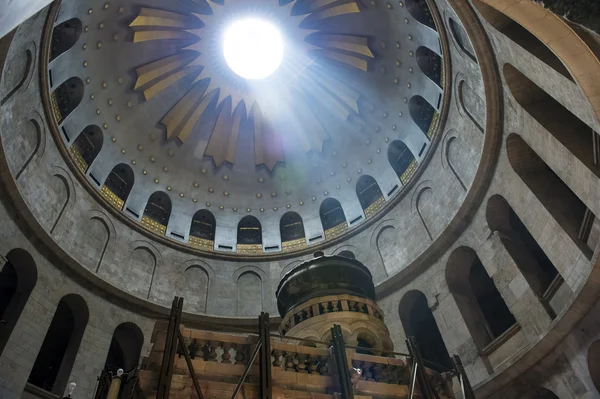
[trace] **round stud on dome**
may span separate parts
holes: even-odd
[[[167,166],[163,166],[163,171],[168,173],[169,172],[169,168]]]
[[[381,149],[377,149],[376,151],[379,155],[381,153]]]
[[[329,192],[328,194],[328,191],[325,191],[324,194],[326,196],[328,196]]]
[[[260,208],[260,212],[264,212],[265,209],[264,208]]]
[[[386,143],[389,142],[390,138],[389,140],[389,137],[386,137],[385,140]]]
[[[371,164],[372,162],[371,158],[370,160],[369,158],[367,161],[368,164]]]
[[[108,105],[111,106],[114,104],[113,100],[111,99],[108,100]]]
[[[408,40],[411,40],[412,42],[413,36],[409,34],[408,36]]]
[[[157,185],[159,183],[159,179],[155,178],[154,181]]]
[[[396,125],[392,125],[392,130],[396,130],[397,128],[397,126]]]
[[[198,199],[197,201],[197,198],[193,198],[193,202],[196,203],[197,203]]]
[[[362,173],[362,169],[359,168],[357,171],[359,174]]]
[[[184,193],[179,193],[179,196],[183,198],[184,197]]]
[[[220,206],[219,207],[220,210],[224,210],[224,206],[222,205]]]
[[[393,84],[398,84],[399,83],[399,79],[398,78],[394,78],[393,82],[395,83]]]
[[[104,27],[106,25],[102,22],[100,22],[98,26],[98,27],[101,31]]]
[[[347,182],[351,182],[352,180],[351,176],[350,178],[349,176],[347,179]]]
[[[91,7],[89,10],[88,8],[88,15],[91,14],[92,14],[93,10]]]
[[[409,22],[408,18],[404,18],[405,23],[409,23]]]
[[[335,175],[335,171],[331,171],[330,174],[330,176],[334,176]]]
[[[140,144],[138,144],[137,148],[139,151],[143,151],[143,146]]]
[[[100,49],[101,49],[103,45],[102,42],[103,41],[98,41],[97,44],[97,48]]]
[[[341,186],[338,184],[337,186],[336,184],[336,189],[340,189]]]
[[[216,190],[212,187],[209,187],[208,189],[209,193],[214,193],[215,191]]]
[[[286,208],[289,208],[287,209],[291,208],[291,204],[286,204]]]
[[[387,3],[387,7],[388,9],[392,9],[392,5],[389,3]]]
[[[401,7],[405,6],[404,5],[402,1],[399,1],[399,6]]]
[[[89,78],[86,78],[86,83],[89,84],[91,83],[91,78],[87,77]]]
[[[115,118],[119,123],[121,121],[121,117],[118,113],[115,117]]]
[[[395,45],[397,49],[398,47],[398,50],[401,46],[400,42],[396,42]]]
[[[144,169],[143,172],[144,175],[147,175],[147,170]]]
[[[199,183],[198,182],[194,182],[193,185],[196,189],[197,188],[199,187]]]
[[[277,193],[276,192],[272,192],[271,195],[271,197],[276,197],[277,195]]]
[[[84,32],[88,32],[89,31],[89,27],[86,25],[84,29]]]
[[[201,171],[202,174],[206,174],[207,172],[208,171],[204,168],[202,168]]]
[[[223,194],[225,196],[229,196],[229,192],[228,191],[224,191]]]
[[[102,82],[102,86],[105,90],[108,86],[108,85],[106,81],[104,81]]]
[[[149,158],[149,159],[153,164],[156,160],[155,156],[151,155]]]
[[[132,160],[131,163],[134,165],[136,165],[136,160]]]
[[[228,180],[229,178],[229,176],[227,175],[223,175],[222,178],[224,180]]]
[[[106,2],[103,7],[105,10],[108,9],[109,5],[109,4],[110,3]]]
[[[379,126],[376,126],[375,131],[376,132],[380,132],[380,130],[381,130]]]
[[[405,103],[409,102],[408,101],[408,100],[405,96],[403,99],[404,104]]]
[[[90,95],[90,99],[94,100],[95,99],[95,95],[93,93]]]
[[[83,43],[82,48],[84,50],[88,49],[87,48],[87,43]]]
[[[409,72],[412,73],[413,72],[413,68],[411,67],[409,67]]]
[[[411,88],[411,83],[408,83],[407,86],[407,88]]]
[[[387,45],[383,40],[380,44],[382,48],[386,48],[387,46]]]
[[[118,11],[120,14],[124,13],[124,7],[120,7],[118,10]]]
[[[400,60],[396,60],[395,64],[396,64],[397,67],[400,67],[401,65],[401,61]]]
[[[104,129],[108,129],[108,127],[107,123],[104,123],[103,126]]]
[[[257,193],[256,196],[256,198],[262,198],[262,194],[261,193]]]
[[[317,198],[313,196],[311,199],[313,200],[311,201],[316,201]]]
[[[304,201],[301,201],[300,200],[299,205],[303,206],[301,205],[304,205]]]
[[[171,186],[167,186],[167,190],[170,191],[172,190],[172,187]]]
[[[121,149],[121,153],[124,154],[126,153],[126,150],[125,149]]]
[[[251,208],[247,208],[247,210],[246,208],[247,212],[251,212]]]
[[[101,110],[100,109],[96,109],[96,114],[99,115],[101,114]]]
[[[410,51],[409,52],[409,56],[412,57],[413,57],[414,54],[412,50]]]
[[[88,66],[88,61],[84,61],[83,64],[83,66],[84,68]]]
[[[348,162],[344,162],[342,165],[343,168],[346,168],[348,164],[346,163]]]
[[[131,101],[128,101],[127,103],[127,107],[130,108],[132,108],[133,105]]]
[[[118,34],[114,34],[113,37],[113,41],[117,41],[119,40],[119,36]]]

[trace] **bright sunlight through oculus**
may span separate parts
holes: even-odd
[[[266,78],[274,73],[282,63],[284,52],[284,44],[279,30],[270,22],[256,18],[246,18],[232,23],[225,31],[223,48],[225,60],[233,72],[242,77],[249,80],[257,80]]]

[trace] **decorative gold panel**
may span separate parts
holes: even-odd
[[[429,128],[427,133],[427,137],[431,139],[438,126],[439,122],[439,114],[436,112],[434,112],[434,114],[432,118],[432,121]]]
[[[238,244],[237,247],[237,253],[240,254],[254,255],[263,253],[263,249],[262,244]]]
[[[410,179],[416,170],[418,165],[417,161],[413,159],[411,163],[405,171],[400,178],[401,181],[404,186]]]
[[[348,225],[346,221],[344,221],[344,222],[336,226],[329,229],[325,230],[325,236],[326,240],[328,240],[336,237],[348,230]]]
[[[69,147],[69,151],[78,169],[84,174],[86,173],[88,166],[84,159],[78,150],[74,145],[71,145],[71,147]]]
[[[307,244],[306,243],[306,239],[304,238],[301,238],[293,240],[290,241],[282,242],[282,251],[285,252],[291,252],[306,248]]]
[[[212,251],[214,248],[214,242],[213,240],[209,240],[194,236],[190,235],[189,238],[189,245],[195,248],[201,249],[203,250]]]
[[[143,216],[142,219],[141,223],[144,228],[156,234],[164,236],[166,233],[166,226],[163,225],[157,222],[146,216]]]
[[[386,202],[385,198],[382,196],[370,205],[364,210],[365,216],[367,218],[374,215],[382,209]]]
[[[53,114],[57,122],[59,125],[62,121],[62,116],[59,108],[58,105],[55,93],[53,92],[51,95],[51,106]]]
[[[122,210],[124,205],[124,201],[111,191],[108,187],[104,185],[101,190],[100,192],[103,198],[114,207],[119,210]]]

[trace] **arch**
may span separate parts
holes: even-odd
[[[516,321],[480,260],[475,251],[468,247],[459,247],[452,252],[448,260],[446,270],[446,280],[450,291],[477,347],[482,351],[492,342],[515,325]]]
[[[62,395],[66,387],[89,317],[88,307],[84,299],[76,294],[68,294],[60,300],[28,379],[31,384],[58,395]]]
[[[263,308],[262,298],[263,296],[263,290],[262,286],[263,282],[259,274],[252,271],[245,271],[240,274],[236,282],[237,284],[237,316],[249,316],[254,317],[260,314]]]
[[[6,59],[3,66],[4,76],[2,80],[2,85],[5,89],[6,95],[0,99],[0,106],[4,105],[16,93],[23,88],[23,90],[27,89],[33,75],[33,66],[37,54],[35,42],[30,42],[25,51],[21,52],[11,59]],[[10,38],[6,40],[10,42]]]
[[[111,230],[103,217],[97,216],[91,216],[85,223],[86,225],[82,227],[86,231],[86,235],[82,235],[82,247],[86,248],[84,256],[88,259],[89,262],[96,262],[95,269],[96,273],[98,272],[105,255],[111,236]]]
[[[595,216],[576,195],[537,154],[519,135],[511,132],[506,141],[508,159],[512,168],[551,215],[587,258],[591,259],[595,242],[590,246],[587,242],[590,236],[591,225],[594,220]]]
[[[559,397],[551,391],[547,389],[542,387],[539,387],[529,394],[525,396],[525,399],[559,399]]]
[[[414,156],[405,143],[399,140],[393,140],[388,147],[388,160],[390,164],[403,184],[404,185],[406,184],[416,169],[417,162]]]
[[[424,46],[419,46],[416,51],[416,60],[417,64],[423,73],[431,80],[435,83],[441,88],[443,87],[442,82],[442,77],[443,73],[442,66],[442,58],[436,53],[428,48]]]
[[[437,206],[434,193],[431,187],[427,186],[424,186],[417,191],[415,202],[415,207],[421,221],[430,239],[433,240],[435,223],[436,219],[435,217]]]
[[[444,155],[448,166],[451,171],[465,192],[467,188],[464,183],[458,172],[460,170],[462,173],[462,169],[460,165],[460,161],[465,158],[461,155],[463,148],[461,145],[462,141],[458,137],[451,135],[446,141],[446,143]]]
[[[187,311],[206,313],[206,311],[208,300],[208,295],[210,283],[210,275],[206,268],[200,264],[193,264],[185,269],[183,276],[183,285],[182,296],[184,299],[184,306]]]
[[[13,153],[18,151],[22,154],[21,159],[24,159],[23,164],[17,169],[17,173],[15,175],[15,180],[19,179],[21,175],[26,169],[33,159],[40,151],[42,144],[42,140],[46,140],[42,135],[42,124],[39,123],[37,117],[40,115],[35,112],[36,117],[30,118],[29,122],[24,129],[25,131],[20,136],[19,150],[13,150],[5,149],[6,152]]]
[[[170,218],[172,206],[169,196],[164,191],[157,191],[150,196],[145,208],[142,219],[142,226],[160,235],[165,235],[167,226]]]
[[[566,108],[512,65],[504,64],[503,71],[506,83],[512,95],[522,108],[539,123],[567,149],[598,177],[600,177],[600,156],[594,142],[600,141],[593,129]]]
[[[280,231],[281,239],[282,243],[290,242],[296,240],[301,240],[305,239],[305,232],[302,217],[297,213],[292,211],[288,211],[282,216],[280,220]]]
[[[564,281],[554,265],[544,252],[518,216],[503,197],[496,194],[489,198],[486,209],[486,219],[490,230],[498,232],[502,243],[533,291],[545,307],[551,318],[554,318],[560,309],[553,309],[551,303],[553,297],[559,287]]]
[[[591,345],[588,350],[587,360],[588,370],[589,373],[596,391],[600,393],[600,340],[595,340]]]
[[[424,359],[428,362],[426,366],[439,372],[447,371],[453,367],[449,354],[434,316],[428,305],[427,299],[421,291],[415,290],[411,290],[404,294],[399,303],[399,314],[405,333],[406,337],[415,337],[420,350]]]
[[[407,10],[412,17],[420,23],[432,29],[437,31],[431,11],[426,1],[427,0],[407,0],[406,3]]]
[[[79,134],[70,148],[70,152],[73,157],[78,168],[85,174],[101,150],[103,143],[103,132],[97,125],[89,125]]]
[[[84,93],[84,85],[82,80],[77,77],[71,77],[60,85],[52,94],[51,98],[52,104],[52,110],[58,124],[62,123],[77,107],[82,101]]]
[[[319,211],[321,222],[327,238],[333,237],[337,233],[333,229],[339,226],[343,229],[347,228],[346,217],[339,201],[333,198],[327,198],[321,203]]]
[[[144,336],[142,331],[135,323],[129,322],[119,324],[114,331],[105,363],[105,369],[114,373],[120,368],[127,372],[134,370],[137,366],[139,362],[142,348],[144,341]]]
[[[508,16],[479,0],[473,0],[473,3],[479,12],[490,25],[531,54],[568,79],[573,81],[571,74],[551,49],[534,35],[518,23]]]
[[[385,200],[382,192],[374,177],[367,175],[363,175],[357,180],[356,187],[356,194],[363,210],[367,218],[372,215],[383,206]]]
[[[200,240],[194,240],[191,238],[197,238],[206,241],[205,247],[206,245],[211,250],[214,244],[216,228],[216,220],[214,216],[210,211],[204,209],[196,212],[193,217],[192,220],[189,233],[190,237],[190,243]],[[202,244],[199,241],[198,244]]]
[[[433,131],[432,127],[435,127],[434,121],[438,115],[434,107],[420,95],[414,95],[409,101],[409,112],[413,121],[428,138],[431,138]]]
[[[388,270],[392,269],[392,265],[397,264],[397,260],[395,251],[396,235],[395,227],[391,224],[386,224],[381,227],[376,236],[376,245],[383,267],[386,277],[390,276]]]
[[[77,18],[72,18],[54,27],[50,45],[50,61],[54,60],[60,55],[73,47],[79,38],[82,32],[82,22]]]
[[[154,280],[157,263],[157,257],[151,249],[145,246],[137,246],[132,250],[127,267],[128,271],[127,273],[128,277],[126,281],[135,281],[135,284],[124,284],[129,291],[138,296],[144,298],[149,298]]]
[[[112,205],[114,205],[117,209],[122,210],[125,203],[130,193],[134,183],[134,173],[132,168],[128,165],[124,163],[120,163],[112,169],[104,184],[102,191],[109,190],[108,197]]]
[[[456,43],[463,53],[469,57],[473,62],[478,63],[476,58],[474,49],[470,40],[463,26],[450,17],[448,20],[449,28]]]
[[[485,113],[486,108],[484,100],[477,94],[465,80],[461,80],[458,85],[458,91],[460,107],[466,115],[474,124],[481,133],[484,133]]]
[[[22,249],[18,248],[10,251],[6,256],[6,262],[0,271],[0,354],[2,353],[18,320],[37,281],[37,268],[35,262],[30,254]]]
[[[55,174],[52,180],[54,182],[58,181],[56,185],[58,190],[53,190],[56,197],[55,199],[59,200],[61,196],[62,187],[65,191],[64,196],[64,202],[57,201],[52,204],[55,209],[57,205],[60,205],[60,209],[56,218],[52,225],[50,232],[52,234],[55,230],[64,213],[69,202],[71,198],[71,188],[68,181],[66,177],[61,174]]]
[[[260,221],[256,217],[248,215],[242,218],[238,224],[237,231],[237,244],[248,245],[262,245],[262,227]]]

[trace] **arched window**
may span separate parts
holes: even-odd
[[[362,208],[367,218],[373,215],[382,208],[385,203],[385,199],[382,192],[374,178],[368,175],[363,175],[358,180],[356,186],[356,193]]]
[[[425,0],[406,0],[406,6],[409,14],[419,22],[424,25],[425,25],[434,30],[436,29],[433,17],[430,9]]]
[[[134,173],[131,167],[125,163],[121,163],[114,167],[105,182],[101,192],[104,197],[114,206],[119,210],[122,210],[125,203],[129,195],[134,183]]]
[[[438,114],[432,105],[419,95],[414,95],[409,102],[409,110],[411,117],[415,123],[428,138],[431,138],[437,127],[439,118]]]
[[[442,63],[442,59],[439,55],[428,48],[423,46],[417,48],[416,54],[416,58],[417,64],[423,73],[436,84],[441,87],[443,86],[442,82],[443,76]]]
[[[531,393],[524,396],[524,399],[559,399],[558,396],[551,391],[545,388],[540,387],[536,389],[532,392]]]
[[[6,256],[7,261],[0,271],[0,354],[2,353],[36,283],[37,279],[37,269],[34,261],[30,254],[22,249],[13,249]]]
[[[517,69],[509,64],[505,64],[503,70],[507,85],[518,103],[539,123],[598,177],[600,177],[600,156],[594,143],[598,138],[597,133],[590,127],[528,78]]]
[[[253,216],[246,216],[238,222],[237,235],[237,253],[250,253],[259,254],[263,252],[262,243],[262,228],[258,219]]]
[[[332,238],[340,234],[348,229],[345,215],[339,201],[333,198],[326,198],[321,204],[319,213],[322,225],[325,232],[326,239]]]
[[[456,42],[460,48],[473,62],[477,63],[474,49],[470,40],[465,30],[462,25],[456,22],[453,18],[449,18],[449,24],[450,30]]]
[[[82,32],[82,24],[80,20],[76,18],[74,18],[61,23],[55,27],[54,27],[51,41],[50,58],[51,61],[58,57],[58,56],[71,48],[77,41]]]
[[[553,309],[551,301],[560,286],[564,281],[553,264],[536,241],[518,216],[503,197],[499,195],[493,195],[488,201],[486,212],[487,223],[491,230],[498,232],[502,243],[536,295],[545,307],[551,317],[554,318],[560,309]]]
[[[210,250],[214,250],[214,243],[216,227],[216,221],[214,216],[209,210],[199,210],[193,216],[189,234],[189,244],[200,249]]]
[[[417,162],[414,156],[404,142],[395,139],[388,147],[388,160],[394,170],[401,181],[404,186],[413,174],[417,166]]]
[[[119,325],[114,331],[109,350],[105,364],[105,369],[116,374],[117,369],[122,368],[126,373],[136,368],[139,362],[141,351],[144,341],[144,337],[142,331],[136,324],[130,322],[126,322]]]
[[[567,78],[573,80],[567,69],[557,56],[541,41],[534,35],[514,20],[487,4],[479,0],[473,0],[473,3],[481,14],[493,27],[530,53]]]
[[[172,207],[170,198],[167,194],[161,191],[157,191],[151,195],[147,203],[142,219],[142,226],[155,233],[161,235],[165,235],[167,226],[169,221]]]
[[[84,86],[82,80],[77,77],[72,77],[60,85],[52,94],[52,98],[51,98],[53,113],[56,119],[59,124],[79,105],[83,97],[84,91]]]
[[[295,212],[289,212],[284,213],[280,220],[280,231],[282,244],[282,248],[284,252],[301,248],[306,246],[305,234],[303,222],[301,216]]]
[[[66,387],[89,317],[88,307],[84,299],[77,294],[70,294],[63,297],[59,303],[30,374],[28,382],[38,387],[61,396]]]
[[[454,298],[475,343],[482,352],[490,343],[516,325],[516,321],[474,250],[467,247],[459,247],[453,251],[448,260],[446,271],[446,280],[450,291]]]
[[[90,125],[85,128],[78,136],[70,148],[70,152],[80,170],[85,174],[101,150],[103,143],[103,132],[98,126]]]
[[[406,337],[415,337],[423,358],[427,361],[426,366],[434,370],[441,372],[446,371],[453,367],[450,357],[436,321],[431,310],[428,305],[425,295],[420,291],[413,290],[407,292],[400,301],[399,308],[399,313]]]
[[[506,143],[509,162],[513,169],[578,247],[587,258],[591,259],[596,243],[592,242],[588,243],[592,226],[595,216],[576,195],[536,153],[519,135],[513,133],[508,136]]]

